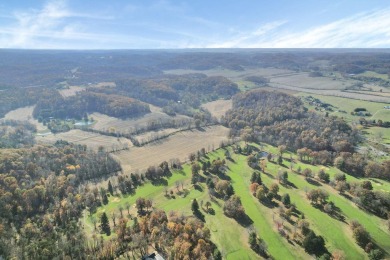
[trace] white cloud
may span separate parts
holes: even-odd
[[[240,32],[235,35],[235,36],[228,40],[220,43],[214,43],[207,45],[207,47],[212,48],[233,48],[246,46],[250,45],[255,41],[257,41],[259,37],[262,37],[268,33],[273,31],[275,30],[286,23],[286,21],[274,21],[276,22],[267,23],[259,27],[255,30],[251,32],[246,32],[244,33]]]
[[[285,29],[280,30],[280,26],[286,24],[282,22],[269,23],[262,26],[257,30],[244,34],[237,34],[231,38],[217,43],[209,44],[210,47],[223,47],[227,48],[231,47],[252,48],[361,48],[390,47],[390,9],[378,10],[362,13],[321,26],[311,28],[307,30],[299,32],[292,32]],[[284,28],[288,27],[287,24]]]
[[[73,12],[68,8],[66,0],[55,0],[46,3],[41,10],[32,9],[27,11],[18,11],[13,13],[13,18],[16,22],[12,25],[0,27],[0,32],[2,35],[0,38],[0,47],[11,48],[55,48],[55,42],[50,43],[50,41],[60,39],[77,40],[101,40],[101,36],[83,32],[83,27],[80,23],[72,22],[68,22],[69,18],[104,19],[114,19],[113,17],[79,13]]]
[[[6,16],[7,24],[0,25],[0,48],[128,48],[200,48],[204,47],[215,48],[330,48],[377,47],[390,47],[390,8],[362,13],[319,26],[296,31],[290,29],[294,21],[285,21],[281,20],[265,23],[252,30],[242,30],[243,24],[233,28],[226,24],[187,14],[189,8],[186,4],[174,5],[169,0],[159,0],[150,6],[144,6],[126,5],[122,11],[128,14],[135,15],[140,9],[145,13],[145,17],[152,15],[157,11],[175,18],[170,20],[170,22],[138,19],[119,17],[102,14],[77,12],[67,6],[67,0],[49,0],[40,10],[32,9],[13,13],[10,17]],[[101,31],[94,19],[105,20],[114,20],[110,24],[117,33]],[[178,22],[172,24],[172,20]]]

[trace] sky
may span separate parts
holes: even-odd
[[[390,48],[390,2],[383,0],[229,0],[192,0],[186,1],[172,0],[31,0],[0,1],[0,48],[43,49],[166,49],[189,48]]]

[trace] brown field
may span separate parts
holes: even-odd
[[[222,69],[214,69],[202,71],[192,70],[168,70],[164,73],[178,75],[190,73],[203,73],[209,76],[224,76],[237,83],[241,90],[245,91],[259,87],[254,84],[244,80],[245,77],[254,75],[259,76],[263,76],[270,79],[270,87],[262,88],[269,90],[275,89],[292,94],[300,92],[307,93],[343,97],[360,100],[364,100],[376,102],[382,102],[389,103],[388,89],[377,86],[374,84],[364,84],[367,89],[372,89],[372,91],[363,91],[346,92],[342,90],[357,83],[358,81],[351,79],[345,79],[341,77],[337,77],[334,81],[332,77],[309,77],[307,72],[295,72],[291,70],[272,68],[257,68],[255,69],[247,68],[243,71],[237,71]],[[383,93],[379,93],[380,89],[382,89]]]
[[[137,128],[141,128],[146,126],[152,122],[176,119],[179,120],[185,119],[186,120],[190,120],[190,118],[186,116],[182,115],[178,115],[174,117],[172,117],[162,112],[160,108],[150,105],[151,113],[147,114],[142,117],[133,119],[121,119],[112,117],[102,114],[98,113],[94,113],[90,115],[97,122],[91,127],[94,129],[106,131],[110,129],[117,131],[117,132],[130,133],[134,132]]]
[[[381,96],[365,94],[360,93],[343,91],[339,90],[325,90],[306,88],[296,87],[282,84],[274,83],[270,83],[270,86],[276,89],[285,89],[294,91],[298,92],[314,94],[329,96],[332,96],[348,98],[352,99],[370,101],[375,102],[390,103],[389,98]]]
[[[207,127],[203,130],[192,130],[180,132],[161,141],[141,147],[132,147],[128,150],[119,152],[114,154],[120,161],[125,173],[129,173],[138,170],[143,170],[152,165],[156,165],[165,160],[168,161],[173,158],[177,158],[183,161],[187,159],[189,154],[204,148],[209,151],[213,146],[217,148],[221,142],[227,140],[229,129],[222,126],[213,126],[211,127]]]
[[[48,131],[47,127],[43,125],[44,124],[38,122],[38,120],[34,119],[32,115],[34,108],[34,106],[28,106],[30,107],[25,107],[17,109],[14,110],[7,113],[4,118],[10,120],[14,120],[27,121],[36,126],[38,132]]]
[[[390,99],[390,93],[388,92],[382,92],[366,91],[350,90],[346,91],[352,93],[354,93],[365,94],[363,95],[377,96],[387,98],[389,101]]]
[[[152,139],[157,136],[164,136],[180,131],[180,129],[172,128],[167,128],[165,129],[164,129],[156,131],[151,131],[137,135],[134,135],[134,136],[139,142],[143,143],[148,141],[151,139]]]
[[[102,146],[108,151],[112,150],[113,148],[118,149],[122,149],[126,145],[131,148],[132,144],[131,141],[125,138],[119,138],[108,136],[101,135],[96,133],[87,132],[77,129],[75,129],[70,131],[62,133],[52,134],[44,136],[36,136],[37,143],[46,144],[54,144],[58,140],[63,140],[77,144],[86,145],[90,148],[96,150],[101,146]]]
[[[208,76],[223,76],[228,78],[233,81],[240,81],[244,78],[248,76],[261,76],[268,77],[280,75],[286,75],[295,74],[295,72],[290,70],[285,69],[271,68],[247,68],[243,71],[237,71],[225,69],[217,68],[216,69],[204,70],[205,71],[195,70],[180,69],[174,70],[167,70],[163,72],[167,74],[172,74],[179,75],[193,73],[202,73]]]
[[[201,106],[209,111],[210,111],[211,115],[219,119],[230,109],[232,108],[232,101],[231,99],[229,100],[218,100],[206,103]]]
[[[295,87],[312,89],[327,90],[339,90],[344,89],[349,86],[350,86],[357,82],[353,80],[341,80],[337,79],[333,80],[332,78],[328,77],[312,77],[308,76],[308,73],[299,73],[299,74],[275,76],[270,78],[270,82],[273,83]]]
[[[82,91],[86,89],[84,87],[76,86],[70,86],[69,88],[65,89],[61,89],[58,91],[62,96],[66,98],[67,97],[73,96],[77,94],[75,93]]]
[[[101,82],[94,85],[96,87],[116,87],[116,86],[115,82]]]

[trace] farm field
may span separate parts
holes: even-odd
[[[68,88],[66,88],[58,90],[58,91],[62,96],[66,98],[67,97],[73,96],[77,94],[77,92],[79,92],[85,90],[85,88],[80,86],[71,86]]]
[[[122,149],[125,147],[131,147],[132,145],[131,141],[125,138],[119,138],[108,136],[101,135],[97,133],[88,132],[77,129],[74,129],[67,132],[60,133],[47,135],[43,136],[37,136],[36,139],[38,143],[47,144],[54,144],[58,140],[63,140],[77,144],[86,145],[90,148],[97,150],[101,145],[108,151],[115,149]]]
[[[390,248],[389,233],[385,225],[385,220],[379,218],[358,208],[353,202],[341,195],[329,185],[320,183],[316,184],[307,182],[303,176],[287,169],[289,163],[285,161],[284,167],[268,161],[265,173],[261,173],[262,180],[268,187],[273,183],[277,183],[276,176],[280,168],[286,167],[290,184],[287,186],[279,185],[279,195],[289,193],[292,203],[296,204],[298,210],[302,212],[313,230],[318,234],[324,237],[328,251],[341,250],[345,253],[347,259],[366,259],[366,253],[356,244],[349,226],[350,220],[357,219],[364,226],[378,245],[390,255]],[[276,228],[275,221],[281,221],[278,207],[269,208],[258,201],[249,191],[250,177],[254,170],[247,165],[247,156],[240,154],[235,154],[230,147],[208,153],[206,158],[201,159],[211,161],[218,158],[224,158],[225,150],[229,150],[232,157],[232,161],[227,160],[228,170],[227,174],[230,178],[235,192],[240,197],[246,213],[253,222],[251,226],[242,226],[232,219],[226,217],[222,210],[223,200],[216,199],[210,203],[215,212],[214,216],[202,211],[205,216],[205,224],[210,230],[212,239],[222,251],[223,259],[253,259],[260,258],[248,246],[248,234],[250,230],[255,230],[268,245],[268,252],[276,259],[313,259],[298,244],[281,236]],[[93,217],[98,217],[103,211],[109,215],[113,212],[118,212],[119,205],[123,207],[129,202],[132,206],[130,212],[132,216],[136,216],[135,201],[138,197],[150,198],[153,202],[153,207],[163,209],[167,212],[172,211],[177,211],[187,216],[192,215],[191,208],[191,203],[194,198],[201,203],[210,200],[205,183],[201,185],[201,189],[194,189],[190,183],[191,175],[191,166],[187,163],[181,171],[174,171],[172,176],[167,179],[167,186],[154,186],[150,183],[147,183],[136,190],[135,194],[131,195],[110,197],[108,204],[98,208]],[[329,198],[340,210],[340,214],[346,218],[343,222],[312,206],[306,197],[305,190],[315,189],[320,188],[329,192]],[[314,166],[297,161],[297,155],[286,152],[285,158],[291,157],[295,160],[294,167],[310,168],[315,173],[322,169],[329,173],[332,179],[334,175],[340,171],[334,167]],[[390,192],[390,182],[373,180],[374,189],[379,189]],[[90,216],[85,213],[83,220],[89,235],[94,232]],[[263,143],[261,149],[272,153],[276,152],[278,148]],[[288,233],[294,231],[294,226],[285,220],[283,226]],[[360,179],[347,175],[347,182],[362,182],[364,178]],[[176,194],[174,199],[165,197],[165,189],[172,191]],[[183,186],[176,187],[175,182],[183,182]],[[276,200],[276,204],[282,204]],[[253,146],[260,148],[257,144]],[[104,235],[105,239],[109,238]]]
[[[372,71],[365,71],[365,72],[355,75],[357,76],[370,77],[379,78],[385,80],[389,80],[389,78],[388,74],[382,74]]]
[[[214,147],[219,147],[220,143],[227,140],[229,129],[222,126],[210,126],[200,130],[189,130],[180,132],[160,141],[154,142],[152,144],[148,144],[142,147],[132,147],[128,150],[114,154],[120,161],[123,169],[126,174],[138,170],[143,170],[152,165],[156,165],[164,161],[168,161],[171,159],[177,158],[181,161],[185,161],[190,153],[196,152],[202,148],[210,150]]]
[[[229,100],[218,100],[210,102],[207,103],[202,105],[203,108],[205,108],[210,111],[211,115],[219,119],[230,109],[232,108],[232,101],[231,99]]]
[[[371,119],[377,119],[375,120],[381,119],[384,121],[390,121],[390,110],[383,109],[385,105],[386,106],[389,104],[374,102],[357,100],[341,97],[334,97],[322,95],[311,94],[311,96],[319,99],[323,102],[328,103],[336,107],[334,112],[332,112],[329,114],[345,118],[348,122],[357,121],[360,117],[349,114],[356,108],[366,108],[368,112],[372,113],[372,118],[368,117],[366,118]],[[305,93],[301,93],[297,96],[309,96]],[[346,113],[337,112],[340,110],[346,111]]]
[[[295,72],[291,70],[274,68],[246,68],[242,71],[231,70],[218,68],[207,70],[191,70],[185,69],[167,70],[163,72],[166,74],[174,74],[179,75],[193,73],[202,73],[208,76],[222,76],[226,77],[235,82],[243,79],[248,76],[262,76],[266,77],[282,75],[286,75],[295,74]]]
[[[19,108],[14,110],[7,113],[4,118],[8,120],[14,120],[27,121],[36,126],[38,132],[47,132],[49,131],[46,126],[45,126],[41,123],[38,122],[38,120],[34,119],[32,115],[34,108],[34,106],[29,106],[27,107]]]
[[[366,132],[370,134],[371,137],[381,143],[390,145],[390,129],[386,128],[375,127],[371,127],[367,129],[365,129]]]
[[[113,117],[108,116],[100,113],[93,113],[90,115],[96,122],[92,127],[93,129],[107,131],[111,130],[115,132],[132,133],[138,129],[145,127],[154,122],[162,122],[174,120],[186,120],[190,121],[192,119],[183,115],[176,115],[174,118],[162,112],[161,109],[155,106],[149,105],[151,112],[139,118],[131,119],[121,119]]]
[[[350,86],[356,83],[356,81],[350,80],[343,80],[335,79],[328,77],[310,77],[307,73],[303,72],[298,74],[288,75],[282,75],[278,76],[270,77],[270,82],[279,84],[308,89],[329,90],[340,90]]]
[[[347,98],[351,100],[358,100],[376,102],[383,102],[381,103],[389,102],[387,97],[375,95],[370,95],[366,93],[362,94],[362,93],[351,92],[339,90],[326,90],[307,88],[297,87],[289,85],[277,83],[270,83],[269,85],[274,88],[277,89],[283,89],[290,90],[298,92],[301,92],[305,94],[309,93],[312,94],[316,94],[324,96],[328,96],[337,97]]]
[[[167,128],[165,129],[164,129],[156,131],[151,131],[136,135],[132,136],[135,138],[141,143],[147,142],[151,140],[155,140],[156,138],[154,137],[164,136],[180,131],[180,129],[172,128]]]
[[[192,73],[202,73],[211,76],[224,76],[238,84],[240,90],[245,91],[259,87],[255,84],[245,80],[245,77],[250,76],[262,76],[270,79],[269,86],[274,89],[308,93],[339,97],[343,97],[356,100],[366,100],[376,102],[389,102],[388,92],[387,89],[374,85],[364,84],[372,88],[373,91],[352,91],[354,92],[345,91],[345,88],[349,87],[360,81],[349,79],[338,77],[334,79],[330,77],[310,77],[307,72],[296,72],[291,70],[272,68],[258,68],[254,69],[246,67],[244,71],[236,71],[224,69],[213,69],[201,71],[181,69],[163,71],[167,74],[176,74],[178,75]],[[385,89],[383,93],[379,92],[380,89]]]

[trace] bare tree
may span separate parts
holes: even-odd
[[[116,217],[116,216],[115,212],[112,212],[111,217],[111,218],[113,222],[114,228],[116,225],[116,221],[115,223]]]

